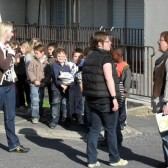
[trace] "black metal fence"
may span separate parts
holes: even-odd
[[[125,50],[125,59],[130,66],[132,72],[132,76],[131,93],[132,94],[150,97],[152,89],[152,56],[154,55],[154,51],[153,47],[148,46],[144,46],[144,29],[134,29],[112,28],[107,28],[100,31],[109,31],[112,37],[112,45],[115,46],[121,45]],[[99,31],[101,29],[97,27],[73,27],[55,26],[51,25],[47,26],[31,25],[14,25],[16,33],[15,38],[20,41],[26,40],[30,40],[35,37],[40,38],[45,45],[51,42],[56,42],[65,48],[68,56],[70,58],[73,50],[78,47],[84,49],[89,46],[89,41],[90,37],[95,31]]]
[[[84,48],[89,45],[88,44],[90,36],[96,31],[98,31],[101,29],[98,27],[75,27],[48,25],[39,25],[33,24],[35,25],[14,25],[16,33],[16,38],[20,41],[26,40],[30,40],[35,37],[39,38],[46,44],[50,42],[56,42],[62,45],[66,48],[71,51],[70,47],[71,48],[74,49],[75,47],[79,47]],[[102,31],[109,31],[114,40],[112,44],[120,43],[118,44],[133,45],[144,45],[143,36],[144,38],[144,30],[142,29],[137,29],[111,28],[105,28],[107,29],[102,29]]]

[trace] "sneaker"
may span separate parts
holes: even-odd
[[[100,162],[97,161],[96,163],[92,164],[88,164],[88,166],[89,168],[100,167]]]
[[[33,118],[32,121],[33,124],[38,124],[39,120],[38,118]]]
[[[124,166],[128,164],[128,161],[126,160],[120,159],[118,162],[114,163],[109,163],[110,166]]]
[[[29,152],[30,148],[25,148],[25,147],[21,145],[19,146],[15,149],[9,152],[20,153],[25,153]]]
[[[125,123],[121,124],[120,125],[120,129],[123,130],[125,129],[126,125]]]
[[[49,126],[52,130],[53,129],[58,125],[54,122],[50,122]]]

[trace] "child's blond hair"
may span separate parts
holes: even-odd
[[[20,47],[24,47],[26,52],[26,53],[30,53],[30,45],[28,41],[24,41],[20,43]]]

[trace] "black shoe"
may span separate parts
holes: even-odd
[[[62,118],[61,123],[61,124],[65,124],[67,120],[65,119],[67,118]]]
[[[29,152],[30,148],[25,148],[25,147],[21,145],[19,146],[15,149],[9,152],[20,153],[25,153]]]
[[[50,122],[49,126],[52,130],[53,129],[58,125],[54,122]]]
[[[120,124],[120,129],[123,130],[125,129],[125,125],[124,124]]]
[[[164,162],[162,162],[158,164],[157,167],[158,168],[168,168],[168,165]]]
[[[100,142],[100,146],[103,147],[107,147],[107,141],[106,140],[102,140],[104,141]]]

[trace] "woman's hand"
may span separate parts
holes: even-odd
[[[168,105],[163,105],[163,106],[162,110],[164,115],[168,115]]]
[[[116,98],[112,100],[113,102],[113,106],[112,111],[117,111],[119,106],[118,103],[117,99]]]

